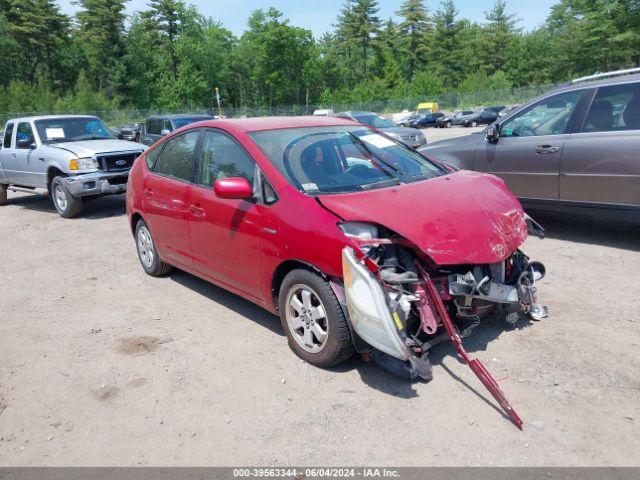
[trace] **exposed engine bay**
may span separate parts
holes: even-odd
[[[548,316],[548,308],[538,301],[536,283],[545,276],[545,267],[539,262],[532,261],[518,249],[502,262],[496,264],[439,266],[406,240],[386,228],[364,223],[350,222],[342,226],[345,233],[356,240],[357,247],[346,247],[343,251],[343,263],[345,299],[358,351],[366,353],[379,364],[398,375],[428,380],[432,378],[429,350],[443,341],[451,340],[459,355],[470,367],[496,399],[516,426],[522,429],[522,422],[492,377],[478,360],[470,359],[461,342],[481,323],[481,319],[491,312],[503,315],[507,324],[514,325],[522,315],[538,321]],[[533,233],[541,234],[539,227]]]

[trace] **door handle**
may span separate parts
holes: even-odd
[[[199,203],[197,204],[191,204],[189,208],[190,212],[195,216],[201,217],[205,215],[205,211],[204,210]]]
[[[144,192],[145,197],[150,198],[154,195],[152,190],[150,189],[145,189]]]
[[[546,154],[557,153],[560,149],[560,147],[548,145],[540,145],[535,148],[536,153],[541,154]]]

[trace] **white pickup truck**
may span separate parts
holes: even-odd
[[[7,200],[7,190],[34,192],[42,190],[48,191],[54,206],[62,217],[71,218],[81,213],[84,199],[125,192],[129,172],[135,160],[147,147],[138,143],[116,139],[112,132],[99,118],[92,116],[65,115],[28,117],[12,119],[7,122],[0,150],[0,206]]]

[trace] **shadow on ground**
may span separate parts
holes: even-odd
[[[598,221],[584,217],[571,216],[567,214],[531,211],[532,217],[544,227],[548,238],[610,247],[636,251],[640,251],[640,226],[628,224],[622,224],[612,221]]]
[[[175,269],[168,275],[171,280],[227,308],[253,322],[263,327],[271,333],[282,337],[282,355],[294,355],[289,349],[278,317],[270,313],[252,302],[188,273]],[[412,381],[395,376],[375,363],[363,361],[360,354],[354,354],[350,359],[329,369],[334,373],[343,374],[356,370],[366,385],[385,394],[401,398],[411,398],[419,396],[415,387],[424,381],[418,380]],[[496,339],[502,334],[509,334],[509,330],[498,317],[488,316],[464,341],[465,350],[470,353],[486,350],[488,344]],[[435,347],[430,354],[431,363],[436,367],[440,367],[448,374],[460,382],[472,392],[502,414],[496,403],[484,389],[479,381],[472,386],[459,377],[444,364],[444,358],[451,356],[461,362],[451,344],[447,341]],[[532,322],[522,319],[514,328],[519,329],[531,327]]]
[[[126,214],[125,195],[110,195],[85,201],[82,213],[77,217],[86,219],[97,220],[112,217],[121,216]],[[15,193],[9,192],[9,197],[5,205],[10,206],[14,205],[24,209],[39,212],[57,214],[49,196],[44,194],[20,194],[17,197]]]

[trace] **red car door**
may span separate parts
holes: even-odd
[[[158,159],[145,180],[143,194],[143,209],[146,213],[146,217],[160,255],[166,261],[177,266],[192,267],[192,254],[189,239],[189,198],[195,173],[196,149],[201,130],[198,129],[173,137],[167,141]]]
[[[202,145],[195,185],[190,189],[190,219],[189,226],[194,269],[213,280],[221,282],[256,298],[260,298],[260,275],[261,263],[260,240],[262,224],[261,210],[265,207],[248,200],[218,198],[213,191],[214,181],[229,177],[243,177],[253,184],[255,172],[255,163],[249,155],[235,140],[225,133],[215,130],[204,130]]]

